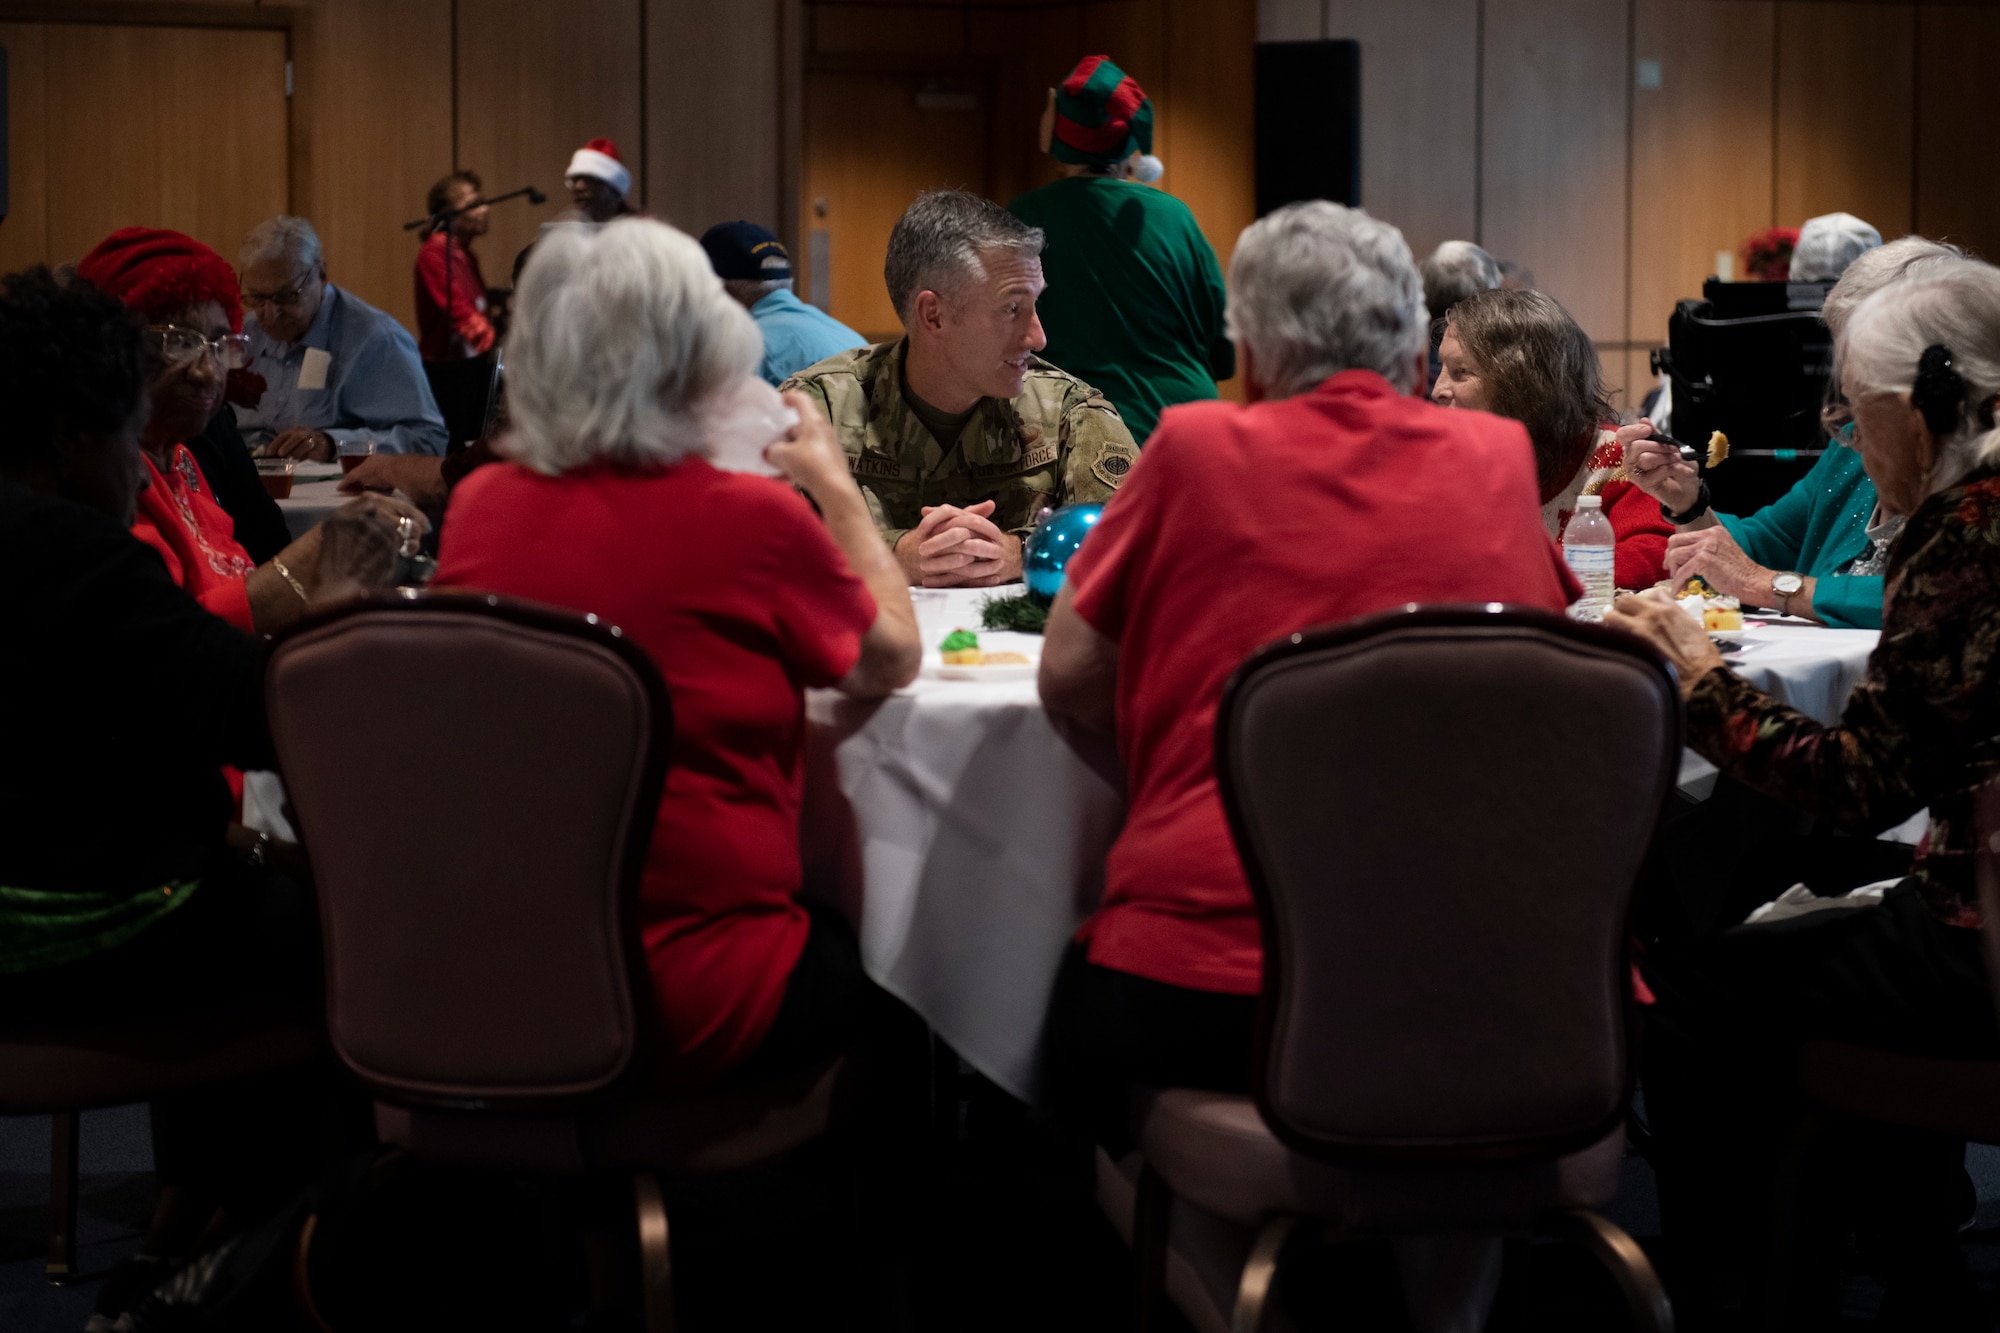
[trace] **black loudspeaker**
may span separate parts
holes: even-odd
[[[1360,46],[1356,40],[1260,42],[1255,49],[1255,207],[1259,217],[1292,201],[1325,199],[1351,206],[1360,205]]]

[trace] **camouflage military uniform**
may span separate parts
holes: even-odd
[[[903,397],[901,371],[906,339],[837,354],[794,375],[782,387],[812,396],[831,421],[883,538],[892,546],[920,521],[923,505],[951,504],[962,507],[992,499],[996,506],[990,520],[1002,530],[1026,538],[1041,507],[1108,500],[1136,460],[1137,448],[1115,409],[1096,390],[1038,358],[1032,359],[1022,394],[1013,400],[982,399],[950,448],[937,442]]]

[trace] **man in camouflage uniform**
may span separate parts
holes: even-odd
[[[903,339],[835,355],[794,375],[783,387],[805,395],[832,423],[880,529],[914,585],[983,586],[1019,579],[1023,544],[1041,508],[1109,499],[1137,458],[1137,448],[1117,412],[1096,390],[1033,355],[1046,343],[1033,306],[1041,290],[1041,233],[983,199],[955,190],[921,195],[891,236],[884,276],[907,334]]]

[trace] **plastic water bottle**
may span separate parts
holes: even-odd
[[[1566,562],[1584,588],[1584,596],[1570,608],[1570,615],[1578,620],[1600,621],[1610,607],[1615,593],[1615,536],[1608,518],[1603,514],[1601,496],[1586,495],[1578,498],[1576,510],[1563,533],[1562,546]]]

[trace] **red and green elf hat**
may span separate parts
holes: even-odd
[[[1057,160],[1080,165],[1101,166],[1119,162],[1135,153],[1151,153],[1154,109],[1141,86],[1104,55],[1091,55],[1081,60],[1056,90],[1056,116],[1050,151]]]

